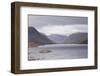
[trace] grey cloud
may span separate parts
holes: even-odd
[[[88,24],[88,18],[86,17],[80,17],[66,16],[54,16],[40,15],[29,15],[28,20],[29,18],[29,26],[33,26],[37,28],[40,28],[44,26],[51,25],[69,25],[82,24]]]

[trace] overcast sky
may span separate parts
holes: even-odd
[[[56,34],[66,35],[66,36],[76,32],[87,32],[88,30],[88,18],[86,17],[76,17],[72,16],[74,17],[70,16],[47,16],[43,15],[45,16],[41,15],[29,15],[28,18],[28,22],[29,20],[28,24],[30,24],[27,26],[31,26],[38,30],[38,31],[47,35]]]

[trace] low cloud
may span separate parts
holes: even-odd
[[[56,34],[66,35],[67,36],[73,33],[80,32],[87,32],[88,30],[88,26],[86,25],[79,24],[81,25],[77,24],[74,24],[76,25],[54,25],[50,26],[50,25],[45,26],[38,29],[37,28],[38,31],[47,35]]]

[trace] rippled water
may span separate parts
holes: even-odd
[[[72,59],[87,58],[88,56],[88,51],[87,44],[50,44],[48,45],[44,45],[33,48],[29,48],[28,55],[28,60],[48,60],[63,59]]]

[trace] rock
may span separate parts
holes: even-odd
[[[48,53],[52,51],[48,49],[44,49],[39,52],[41,53]]]

